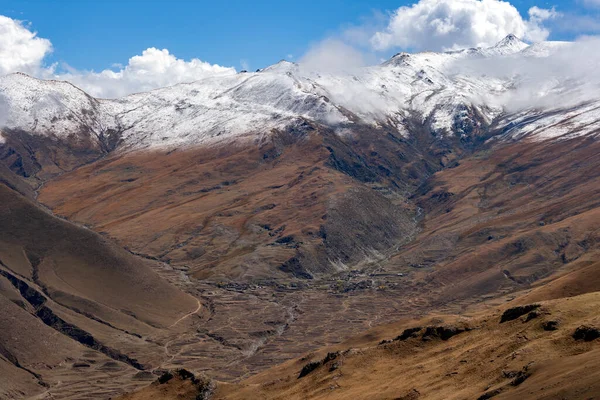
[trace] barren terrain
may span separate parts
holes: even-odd
[[[561,285],[561,295],[530,295],[535,301],[584,293],[597,289],[593,281],[569,280],[570,273],[594,273],[598,226],[597,210],[598,172],[596,143],[580,138],[561,142],[500,144],[484,148],[432,176],[410,193],[373,199],[397,208],[405,237],[396,236],[395,245],[364,249],[348,263],[332,264],[325,270],[313,270],[310,262],[297,264],[298,269],[286,269],[286,260],[321,252],[327,241],[320,233],[324,226],[360,234],[369,229],[379,230],[387,223],[376,215],[365,215],[365,226],[347,225],[348,212],[359,216],[378,183],[362,182],[327,164],[329,157],[319,156],[320,143],[313,140],[281,144],[276,162],[264,162],[261,153],[236,148],[207,155],[203,152],[133,155],[107,159],[63,175],[45,186],[39,198],[60,214],[98,230],[137,254],[162,261],[154,264],[158,273],[202,302],[205,309],[181,322],[177,333],[167,341],[161,367],[202,371],[221,381],[237,381],[317,347],[339,342],[366,329],[400,318],[422,316],[430,312],[454,314],[466,311],[475,303],[514,294],[541,285]],[[335,208],[335,199],[359,195],[339,212]],[[563,172],[577,170],[576,176]]]

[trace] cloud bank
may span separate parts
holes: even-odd
[[[65,66],[62,71],[57,71],[57,65],[44,65],[44,59],[53,51],[50,40],[38,37],[36,32],[32,32],[25,23],[0,15],[0,75],[16,72],[23,72],[40,78],[66,80],[76,85],[93,96],[108,98],[114,98],[137,92],[141,92],[185,82],[189,82],[217,75],[237,73],[235,69],[207,63],[198,59],[185,60],[177,58],[166,49],[147,48],[140,54],[130,58],[126,66],[117,66],[116,70],[107,69],[100,72],[78,70]]]
[[[108,98],[114,98],[137,92],[141,92],[185,82],[190,82],[217,75],[236,74],[236,69],[207,63],[198,59],[187,61],[177,58],[166,49],[147,48],[139,55],[130,58],[127,65],[115,71],[108,69],[97,73],[92,71],[87,72],[74,70],[68,73],[55,75],[57,79],[66,80],[71,82],[95,97]]]
[[[473,47],[490,47],[511,33],[526,40],[535,42],[545,40],[550,32],[542,23],[558,16],[557,11],[533,7],[529,11],[529,19],[524,19],[516,8],[508,2],[496,0],[421,0],[415,4],[398,8],[391,17],[389,23],[385,29],[374,34],[371,39],[371,43],[374,48],[381,51],[396,47],[405,49],[439,51]]]
[[[542,108],[567,107],[589,101],[597,101],[600,90],[600,54],[597,50],[600,46],[600,37],[586,37],[574,42],[554,42],[552,46],[545,44],[534,45],[526,50],[528,57],[501,57],[461,60],[452,64],[446,72],[452,75],[480,76],[515,82],[514,88],[494,97],[482,99],[483,103],[500,105],[509,111],[517,111],[530,108]]]

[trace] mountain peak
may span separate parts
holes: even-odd
[[[287,72],[296,69],[298,65],[296,63],[288,61],[284,59],[283,59],[278,62],[263,69],[262,71],[269,71],[273,72],[276,71],[283,72]]]
[[[397,66],[402,65],[406,65],[408,64],[408,60],[411,58],[411,54],[406,52],[400,52],[391,57],[389,60],[385,61],[382,65],[395,65]]]
[[[507,41],[510,42],[519,41],[520,39],[515,35],[511,33],[512,34],[508,34],[501,42]]]
[[[529,45],[521,40],[517,36],[513,34],[509,34],[495,45],[491,48],[501,54],[506,54],[515,53],[520,51],[528,47]]]

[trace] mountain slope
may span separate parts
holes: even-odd
[[[0,232],[0,316],[2,328],[0,335],[0,360],[4,371],[1,396],[12,398],[28,397],[36,392],[49,390],[63,398],[82,398],[78,392],[85,386],[91,398],[121,391],[123,387],[133,388],[141,383],[132,378],[146,364],[161,363],[160,344],[173,324],[198,308],[198,301],[167,283],[154,272],[147,261],[142,261],[90,231],[54,217],[8,187],[0,184],[0,218],[3,228]],[[108,373],[114,384],[91,385],[90,381]],[[153,348],[155,356],[140,350]]]
[[[523,312],[516,308],[511,310],[520,317],[502,323],[503,312],[495,310],[459,317],[439,315],[431,318],[384,326],[335,347],[321,350],[253,377],[238,385],[220,384],[214,399],[241,399],[250,398],[273,399],[348,399],[491,399],[575,399],[594,398],[600,390],[597,368],[599,362],[600,340],[584,340],[575,333],[583,326],[594,326],[600,336],[597,311],[599,292],[571,298],[538,303],[536,310]],[[320,362],[303,377],[301,370],[314,361]]]

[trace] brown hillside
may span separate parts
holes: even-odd
[[[236,385],[220,384],[215,399],[428,399],[593,399],[600,395],[600,322],[597,311],[600,304],[600,293],[592,293],[571,298],[542,302],[535,310],[523,313],[511,321],[500,323],[504,310],[459,317],[437,317],[383,327],[349,345],[343,344],[314,353],[258,375]],[[580,338],[575,334],[581,326],[592,327],[598,335]],[[300,378],[301,372],[312,361],[318,361],[313,370]],[[418,326],[412,334],[404,330]]]
[[[117,247],[93,232],[56,218],[8,187],[0,184],[0,324],[0,367],[4,373],[0,379],[0,398],[21,398],[50,389],[52,394],[65,399],[82,399],[82,387],[92,399],[134,388],[144,384],[144,380],[135,379],[136,374],[150,366],[158,366],[169,357],[164,354],[163,343],[182,320],[198,309],[198,301],[166,282],[154,272],[150,262],[136,257]]]
[[[331,137],[326,133],[313,131],[296,136],[283,134],[258,145],[150,153],[118,154],[61,176],[44,187],[40,199],[59,213],[104,232],[133,250],[164,261],[192,278],[187,289],[203,298],[210,313],[190,331],[171,343],[172,366],[182,366],[195,372],[206,371],[219,380],[238,380],[311,350],[333,343],[385,322],[432,312],[452,314],[464,311],[473,304],[504,296],[514,297],[519,291],[531,291],[523,301],[538,301],[600,290],[594,266],[598,256],[598,193],[600,189],[598,143],[588,138],[541,142],[489,143],[468,157],[448,150],[428,153],[409,152],[411,143],[393,144],[382,136]]]

